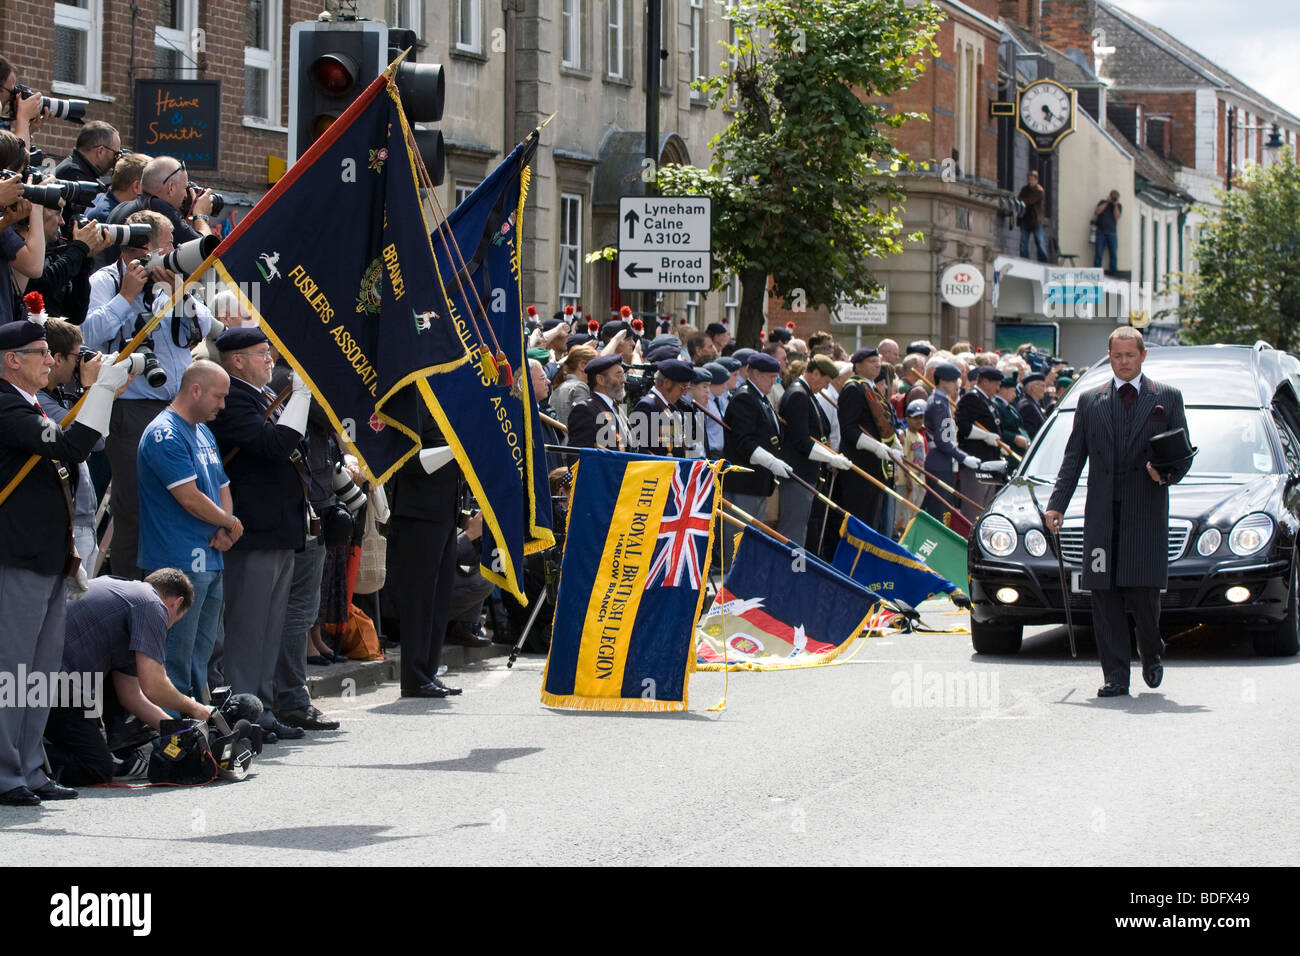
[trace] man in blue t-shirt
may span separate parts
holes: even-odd
[[[169,566],[184,569],[195,590],[194,609],[168,630],[165,666],[171,682],[182,693],[201,698],[207,681],[208,667],[221,623],[223,600],[223,552],[229,549],[244,531],[234,513],[231,493],[216,441],[206,425],[223,408],[230,385],[228,374],[216,363],[200,359],[184,371],[177,396],[145,429],[138,447],[137,464],[140,521],[138,562],[146,572]]]

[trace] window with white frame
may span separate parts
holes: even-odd
[[[701,78],[707,70],[705,47],[706,39],[706,27],[703,8],[703,0],[690,0],[689,12],[690,16],[689,33],[689,56],[692,81]],[[691,89],[690,94],[692,100],[698,100],[702,97],[699,90]]]
[[[699,291],[691,291],[687,293],[685,301],[686,307],[686,316],[689,327],[698,327],[698,321],[701,305],[701,295]]]
[[[102,49],[102,0],[69,0],[54,4],[53,64],[53,92],[84,94],[100,92]]]
[[[477,184],[463,181],[456,181],[454,189],[454,205],[458,206],[477,188]]]
[[[960,172],[963,176],[976,174],[977,129],[980,123],[978,107],[980,82],[979,71],[983,58],[983,36],[959,24],[955,28],[954,54],[956,71],[957,93],[954,109],[954,133],[953,148]]]
[[[463,52],[479,54],[483,52],[482,33],[482,0],[457,0],[457,26],[456,49]]]
[[[154,67],[156,78],[196,78],[197,62],[191,49],[191,34],[198,22],[198,0],[158,0],[155,33]]]
[[[626,79],[625,49],[626,0],[607,0],[607,76],[613,79]]]
[[[559,296],[561,309],[567,305],[577,305],[581,297],[582,279],[582,215],[583,197],[576,194],[562,193],[560,204],[560,231]]]
[[[562,0],[561,16],[562,44],[562,66],[574,69],[580,69],[582,65],[581,57],[582,23],[582,0]]]
[[[741,284],[738,275],[733,275],[726,288],[724,303],[724,310],[728,323],[734,328],[734,324],[737,319],[741,296]]]
[[[397,28],[414,30],[418,36],[422,30],[422,0],[388,0],[388,12],[387,21],[388,25]]]
[[[247,0],[244,63],[245,89],[244,114],[247,120],[278,126],[281,120],[280,80],[282,0]]]

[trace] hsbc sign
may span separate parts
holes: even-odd
[[[946,268],[940,279],[940,296],[946,303],[959,308],[973,306],[982,300],[985,288],[985,279],[979,268],[969,263],[956,263]]]

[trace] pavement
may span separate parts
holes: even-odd
[[[1098,701],[1101,678],[1089,632],[1080,632],[1080,659],[1071,659],[1063,627],[1030,629],[1022,653],[1009,659],[975,656],[966,634],[897,634],[869,640],[857,657],[843,665],[781,673],[694,674],[688,713],[613,714],[549,710],[538,702],[545,659],[527,654],[508,670],[501,654],[456,663],[445,678],[465,693],[446,700],[400,699],[395,683],[356,685],[315,702],[343,727],[268,746],[247,780],[190,789],[89,789],[79,799],[32,808],[0,808],[0,835],[7,864],[98,866],[137,862],[164,865],[533,864],[1294,865],[1299,841],[1286,810],[1300,782],[1293,742],[1300,727],[1300,659],[1256,659],[1242,636],[1202,628],[1171,641],[1163,687],[1146,689],[1135,664],[1133,697]],[[961,627],[967,620],[938,601],[922,609],[933,627]],[[320,691],[335,674],[313,674]],[[726,692],[726,710],[708,711]]]

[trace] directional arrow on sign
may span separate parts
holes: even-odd
[[[635,210],[629,210],[623,219],[628,223],[628,239],[635,239],[635,226],[639,221],[640,217]]]
[[[653,266],[638,266],[634,261],[629,261],[625,270],[624,270],[630,278],[635,278],[640,274],[654,271]]]

